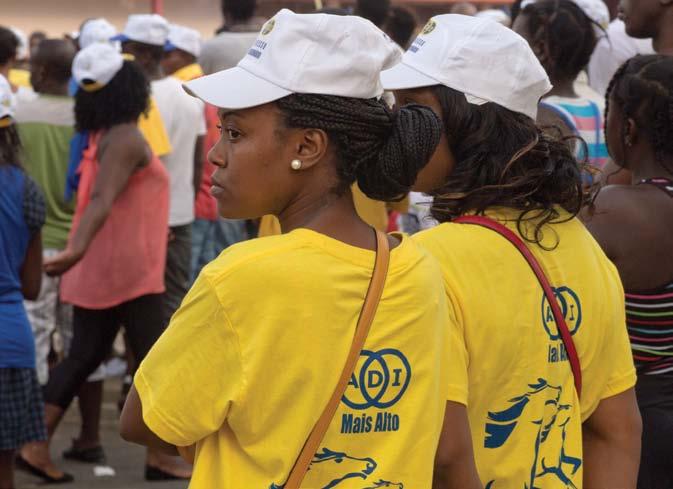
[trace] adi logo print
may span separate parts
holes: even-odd
[[[411,380],[411,367],[406,357],[398,350],[390,348],[374,352],[363,349],[359,362],[343,396],[342,402],[352,409],[363,410],[372,408],[381,409],[389,408],[398,402],[406,391]]]
[[[557,288],[552,288],[565,319],[571,335],[574,335],[578,330],[582,321],[582,309],[579,297],[573,290],[568,287],[564,286]],[[541,308],[542,321],[542,325],[552,341],[560,340],[561,338],[553,314],[552,310],[546,297],[543,292]]]

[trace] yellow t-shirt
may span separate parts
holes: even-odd
[[[375,254],[305,229],[297,229],[287,234],[253,240],[230,247],[204,269],[165,332],[142,362],[134,382],[142,400],[144,420],[152,431],[168,442],[183,447],[198,442],[194,472],[190,488],[277,488],[283,485],[310,431],[327,402],[342,371],[371,276]],[[434,457],[446,403],[450,349],[446,297],[441,287],[441,272],[433,258],[406,236],[391,253],[390,267],[383,295],[362,355],[339,409],[301,487],[350,489],[368,487],[431,488]]]
[[[579,402],[573,383],[572,373],[550,309],[538,281],[527,263],[514,246],[494,231],[473,225],[447,223],[414,236],[440,261],[447,288],[453,321],[462,332],[466,362],[458,362],[460,355],[451,356],[449,400],[467,404],[478,470],[486,489],[534,487],[540,489],[582,487],[582,448],[581,425],[594,411],[601,400],[622,393],[635,385],[636,378],[625,323],[624,296],[618,272],[585,228],[576,218],[544,229],[544,247],[551,247],[558,241],[558,247],[548,252],[536,245],[528,244],[554,287],[579,355],[583,377],[582,397]],[[500,209],[489,214],[516,231],[516,211]]]
[[[150,102],[147,114],[141,115],[138,121],[138,127],[154,154],[159,157],[164,156],[171,153],[172,149],[164,123],[155,101],[153,97],[150,97]]]
[[[10,69],[9,74],[9,82],[13,85],[20,87],[31,88],[30,73],[28,70],[20,69]]]
[[[353,199],[357,213],[363,221],[382,232],[386,232],[388,228],[388,220],[387,205],[400,212],[405,212],[404,209],[408,209],[408,200],[403,201],[398,203],[388,204],[368,198],[359,188],[357,184],[353,184],[352,189]],[[273,236],[282,233],[278,219],[274,216],[268,215],[261,218],[258,236],[260,237]]]
[[[196,63],[193,63],[182,68],[173,73],[172,77],[173,76],[178,79],[185,82],[190,81],[194,79],[202,77],[204,74],[202,69],[200,65]]]

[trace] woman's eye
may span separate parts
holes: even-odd
[[[235,140],[239,138],[241,134],[237,130],[229,128],[226,130],[227,135],[230,140]]]

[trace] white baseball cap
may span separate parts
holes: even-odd
[[[109,44],[103,43],[94,43],[78,52],[73,61],[72,73],[77,83],[83,90],[91,92],[99,90],[109,83],[122,68],[124,61],[124,57],[116,48]]]
[[[536,119],[539,99],[552,88],[549,78],[525,39],[506,27],[489,19],[453,14],[434,16],[428,23],[404,55],[401,63],[380,74],[385,90],[393,90],[443,85],[465,94],[468,102],[479,105],[491,102]]]
[[[111,38],[117,34],[116,28],[104,18],[96,18],[88,21],[83,25],[78,37],[78,42],[81,49],[83,49],[95,43],[109,43]]]
[[[168,40],[169,24],[165,18],[157,14],[137,14],[129,16],[126,24],[122,33],[111,38],[112,41],[119,41],[121,42],[132,41],[159,46],[164,46]]]
[[[28,38],[25,33],[21,29],[14,27],[10,27],[10,29],[14,34],[18,42],[18,45],[16,55],[16,59],[20,61],[27,60],[29,57],[29,42]]]
[[[596,29],[598,35],[605,35],[604,30],[607,29],[610,23],[610,16],[608,7],[603,0],[570,0],[574,3],[584,12],[587,17],[597,24]],[[521,4],[521,10],[525,9],[529,5],[536,3],[537,0],[524,0]]]
[[[164,47],[165,51],[171,51],[177,49],[182,50],[196,57],[199,57],[201,52],[201,36],[199,32],[193,29],[181,25],[171,24],[169,28],[168,41]]]
[[[383,92],[379,77],[380,71],[393,66],[400,58],[399,48],[380,30],[367,20],[359,17],[322,14],[296,14],[284,8],[264,25],[257,39],[247,54],[236,67],[188,82],[184,86],[188,92],[214,106],[232,109],[249,108],[274,101],[294,93],[306,93],[368,99],[382,96]]]
[[[14,99],[10,85],[6,78],[2,75],[0,75],[0,128],[7,127],[13,123],[14,111]]]

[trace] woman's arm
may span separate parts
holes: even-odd
[[[445,415],[439,444],[436,454],[432,489],[484,489],[478,475],[475,463],[470,430],[466,407],[462,404],[450,401],[446,405]]]
[[[584,488],[589,489],[602,489],[606,488],[623,489],[636,489],[640,457],[642,424],[634,389],[632,388],[621,394],[602,400],[596,410],[583,425]]]
[[[144,165],[148,161],[147,144],[135,126],[130,123],[111,129],[107,136],[108,140],[99,162],[100,167],[89,203],[85,210],[76,232],[69,241],[65,250],[46,262],[44,268],[48,275],[60,275],[64,273],[77,263],[84,255],[89,245],[106,220],[115,200],[125,189],[131,176],[137,168]]]
[[[178,455],[178,451],[175,446],[166,442],[153,433],[145,423],[142,414],[142,404],[135,386],[132,386],[127,398],[121,415],[120,432],[121,437],[126,441],[149,447],[157,450],[163,453],[174,456]]]
[[[25,299],[30,300],[36,300],[40,294],[42,275],[42,247],[41,232],[37,232],[33,236],[29,243],[24,261],[21,270],[21,278],[22,292]]]

